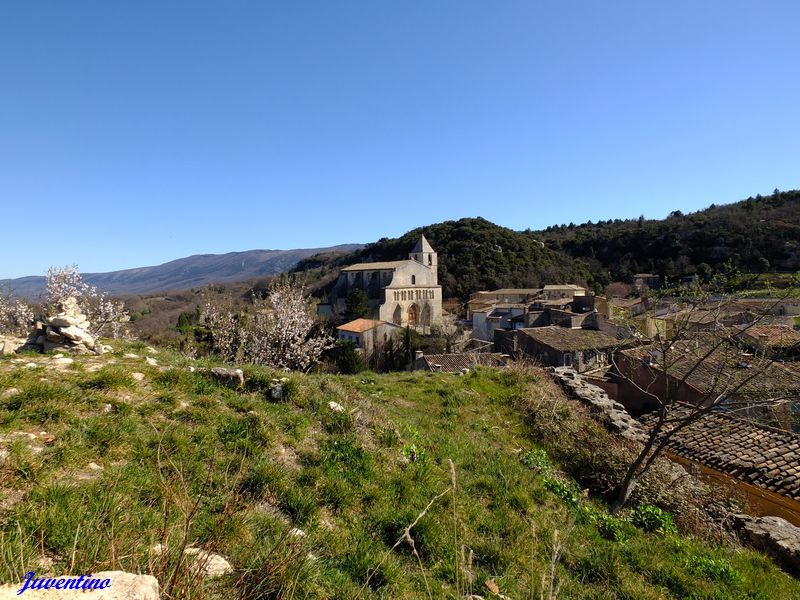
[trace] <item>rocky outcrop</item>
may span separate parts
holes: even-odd
[[[23,587],[24,582],[0,586],[0,600],[7,600],[23,598],[27,600],[78,600],[90,598],[94,600],[159,600],[159,586],[157,580],[149,575],[140,575],[119,571],[105,571],[91,574],[91,580],[108,581],[107,586],[103,589],[96,588],[91,590],[75,589],[56,589],[65,585],[64,581],[71,581],[74,585],[79,576],[64,576],[36,575],[37,579],[44,579],[43,584],[48,585],[48,589],[25,589],[20,596],[18,591]]]
[[[89,332],[90,324],[85,314],[81,313],[77,301],[74,297],[70,297],[60,303],[59,311],[56,315],[49,318],[47,322],[37,322],[25,345],[22,349],[28,349],[49,352],[53,351],[79,353],[93,353],[102,354],[106,348],[97,343],[93,335]]]
[[[796,576],[800,576],[800,529],[782,518],[775,516],[754,517],[746,514],[738,514],[733,516],[734,527],[742,540],[757,549],[774,558],[782,567]]]
[[[26,346],[26,339],[10,336],[0,336],[0,355],[11,355],[21,350]]]
[[[647,439],[647,435],[643,426],[626,411],[623,405],[609,398],[606,392],[597,386],[587,382],[584,377],[571,368],[567,367],[556,367],[551,370],[555,378],[571,395],[589,406],[597,418],[611,431],[627,439],[641,443]]]

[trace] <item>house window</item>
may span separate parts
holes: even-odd
[[[563,365],[568,367],[573,365],[572,364],[572,355],[569,353],[565,353],[563,356]]]
[[[432,255],[429,254],[428,257],[428,265],[431,266],[432,264]]]
[[[411,278],[411,284],[414,285],[416,284],[416,279],[415,275],[412,275]]]

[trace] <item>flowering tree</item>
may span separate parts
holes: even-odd
[[[123,324],[130,319],[122,303],[110,300],[106,293],[98,291],[96,287],[85,282],[76,265],[63,267],[51,267],[46,273],[46,309],[51,312],[57,310],[60,304],[70,297],[75,298],[91,325],[90,334],[94,336],[106,334],[116,337],[121,336]]]
[[[10,333],[20,335],[25,335],[32,326],[34,318],[34,314],[32,309],[27,303],[20,299],[16,298],[10,293],[0,293],[0,333]]]
[[[207,301],[203,313],[204,320],[211,333],[213,350],[227,360],[241,359],[252,363],[307,372],[318,362],[324,352],[334,346],[334,340],[331,335],[318,327],[310,311],[309,298],[304,287],[294,282],[285,280],[273,282],[270,286],[268,296],[255,298],[248,314],[235,313],[230,306],[221,306],[219,302]]]

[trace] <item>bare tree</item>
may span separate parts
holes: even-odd
[[[756,311],[743,307],[734,296],[712,296],[702,293],[680,298],[673,297],[653,303],[652,313],[639,321],[651,324],[648,318],[654,321],[652,344],[612,352],[612,362],[620,381],[620,401],[629,405],[635,400],[654,411],[649,420],[650,429],[644,445],[627,469],[611,512],[615,513],[627,504],[636,487],[648,473],[676,435],[716,411],[726,411],[750,418],[778,417],[787,412],[799,389],[790,372],[758,351],[744,350],[739,342],[742,334],[764,322],[785,297],[797,292],[795,287]]]

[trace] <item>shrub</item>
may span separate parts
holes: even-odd
[[[672,515],[655,506],[646,504],[637,506],[631,513],[631,522],[637,527],[649,532],[664,534],[677,532],[675,524]]]
[[[548,472],[550,470],[551,464],[547,453],[543,450],[538,448],[534,448],[522,454],[521,459],[520,459],[523,465],[535,471],[542,473]]]
[[[741,581],[741,574],[726,560],[719,558],[714,558],[702,556],[692,556],[688,561],[687,567],[694,573],[702,576],[712,581],[719,582],[735,583]]]

